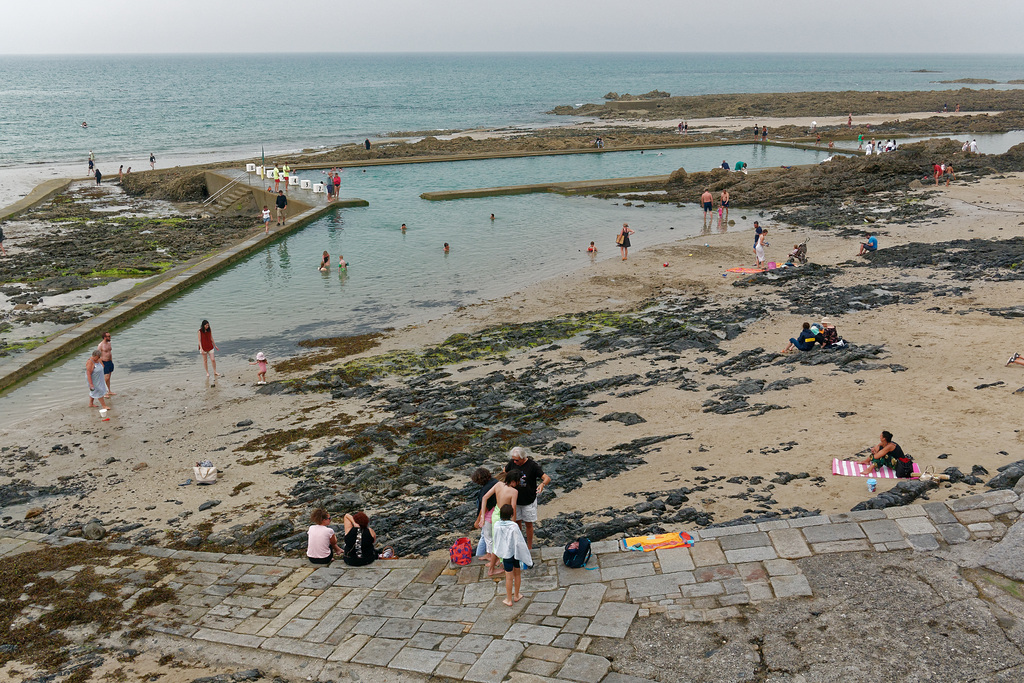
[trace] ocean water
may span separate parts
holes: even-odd
[[[608,91],[642,93],[658,88],[676,95],[745,92],[789,92],[809,90],[905,90],[958,88],[931,81],[975,77],[1005,80],[1024,77],[1018,56],[896,55],[560,54],[361,54],[0,57],[0,166],[81,160],[93,149],[99,160],[128,160],[204,151],[226,151],[250,158],[261,153],[319,147],[402,131],[567,123],[567,119],[543,114],[557,105],[599,101]]]

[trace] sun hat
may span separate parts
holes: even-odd
[[[266,355],[262,352],[258,352],[256,356],[256,360],[258,361],[262,361],[266,360]]]
[[[829,317],[822,317],[820,321],[821,325],[831,325],[832,323]]]

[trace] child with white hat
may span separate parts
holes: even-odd
[[[257,353],[255,362],[249,365],[258,365],[258,385],[263,385],[267,384],[266,380],[267,364],[267,359],[264,353],[262,351]]]

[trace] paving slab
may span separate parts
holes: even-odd
[[[420,620],[415,619],[395,618],[390,618],[376,631],[375,636],[384,638],[407,639],[412,638],[419,629],[422,624]]]
[[[500,683],[510,671],[525,649],[521,642],[509,640],[494,640],[464,676],[464,680],[479,683]]]
[[[936,524],[948,524],[957,523],[958,521],[949,508],[944,502],[932,502],[926,503],[921,506],[925,511],[928,517]]]
[[[803,528],[811,526],[817,526],[831,524],[831,522],[827,515],[814,515],[810,516],[794,518],[789,520],[791,528]]]
[[[568,588],[557,612],[559,617],[572,617],[577,616],[592,617],[597,613],[608,587],[602,584],[584,584],[582,585],[573,585]]]
[[[544,645],[549,645],[559,633],[559,629],[550,627],[519,622],[513,624],[503,637],[506,640],[513,640]]]
[[[201,628],[190,637],[199,640],[205,640],[235,646],[257,649],[265,640],[265,638],[252,635],[242,634],[222,631],[204,628]]]
[[[796,575],[782,576],[771,577],[771,584],[777,598],[784,598],[802,596],[812,596],[813,592],[805,576],[801,574]]]
[[[405,645],[405,641],[401,640],[397,640],[376,638],[371,638],[349,661],[362,664],[368,664],[378,666],[387,666],[390,662]]]
[[[417,619],[436,621],[457,622],[475,622],[482,613],[482,609],[477,607],[458,607],[425,605],[414,614]]]
[[[946,543],[952,545],[966,542],[970,540],[970,532],[962,525],[958,523],[937,523],[936,528]]]
[[[851,540],[836,541],[812,544],[812,549],[815,554],[821,554],[839,552],[866,551],[872,548],[866,539],[855,539]]]
[[[779,556],[788,559],[793,559],[810,556],[811,552],[801,529],[791,528],[789,529],[783,529],[773,530],[769,532],[769,536]]]
[[[504,595],[494,598],[483,610],[481,614],[475,621],[470,630],[471,634],[498,636],[503,636],[527,606],[527,600],[522,600],[511,608],[503,604]]]
[[[899,518],[895,520],[897,524],[905,535],[932,534],[937,533],[937,530],[927,517],[912,517],[908,518]]]
[[[420,649],[407,646],[398,652],[388,664],[390,668],[412,671],[424,674],[431,674],[444,658],[446,653]]]
[[[733,550],[725,550],[725,555],[727,562],[732,563],[754,562],[778,558],[778,556],[773,546],[769,545],[765,547],[750,547]]]
[[[640,598],[653,595],[663,595],[678,594],[679,585],[695,583],[696,581],[692,572],[681,571],[671,573],[630,579],[626,580],[627,590],[631,599]]]
[[[367,597],[352,609],[352,614],[388,617],[410,618],[414,617],[423,604],[418,601],[406,600],[398,598],[383,598]]]
[[[728,536],[758,532],[757,524],[744,524],[735,526],[706,528],[701,530],[701,539],[716,539]]]
[[[915,517],[926,516],[927,512],[922,504],[911,504],[911,505],[891,507],[884,509],[885,516],[890,519],[894,519],[908,517]]]
[[[605,676],[610,668],[610,662],[603,657],[577,652],[573,652],[556,675],[560,678],[581,683],[599,683]]]
[[[868,539],[871,543],[882,543],[903,540],[903,534],[896,522],[890,519],[882,519],[884,520],[868,521],[860,525],[867,535]]]
[[[624,638],[637,614],[639,606],[634,604],[614,602],[610,602],[602,604],[586,632],[587,635],[620,638]]]
[[[619,553],[610,554],[598,557],[598,562],[602,570],[607,568],[633,564],[652,563],[654,556],[651,552],[635,551],[624,551]]]
[[[452,652],[468,652],[478,654],[483,653],[487,647],[494,639],[489,636],[471,634],[467,634],[461,638],[459,643],[452,648]]]
[[[865,538],[866,534],[857,523],[847,523],[843,524],[832,524],[821,526],[814,526],[803,529],[804,536],[809,543],[814,544],[855,539]]]
[[[334,652],[335,646],[327,644],[305,642],[297,639],[278,637],[266,638],[260,649],[314,658],[325,659]]]
[[[724,564],[726,560],[723,552],[717,540],[709,540],[695,543],[690,549],[690,553],[695,566],[699,567],[704,566]]]
[[[524,657],[532,658],[557,663],[563,663],[572,651],[568,649],[534,644],[527,647],[524,653]]]
[[[695,568],[689,549],[685,548],[674,548],[655,551],[661,568],[662,573],[671,573],[679,571],[689,571]]]
[[[559,586],[567,586],[577,584],[598,583],[602,582],[601,569],[570,568],[559,562],[557,569],[557,581]]]
[[[920,551],[933,551],[939,549],[939,544],[935,536],[931,534],[915,534],[907,536],[907,540],[914,549]]]
[[[749,533],[724,537],[719,539],[719,544],[723,551],[735,550],[749,548],[770,546],[771,542],[767,533],[762,531],[754,533]]]
[[[657,683],[652,680],[615,672],[611,672],[603,679],[601,683]]]

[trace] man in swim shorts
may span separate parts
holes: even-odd
[[[101,341],[97,347],[100,352],[100,360],[103,365],[103,369],[107,390],[105,396],[113,396],[117,395],[111,390],[111,375],[114,369],[114,364],[112,358],[111,333],[103,332]]]
[[[708,188],[706,189],[701,196],[701,200],[704,212],[704,220],[706,221],[709,213],[713,213],[713,196]]]

